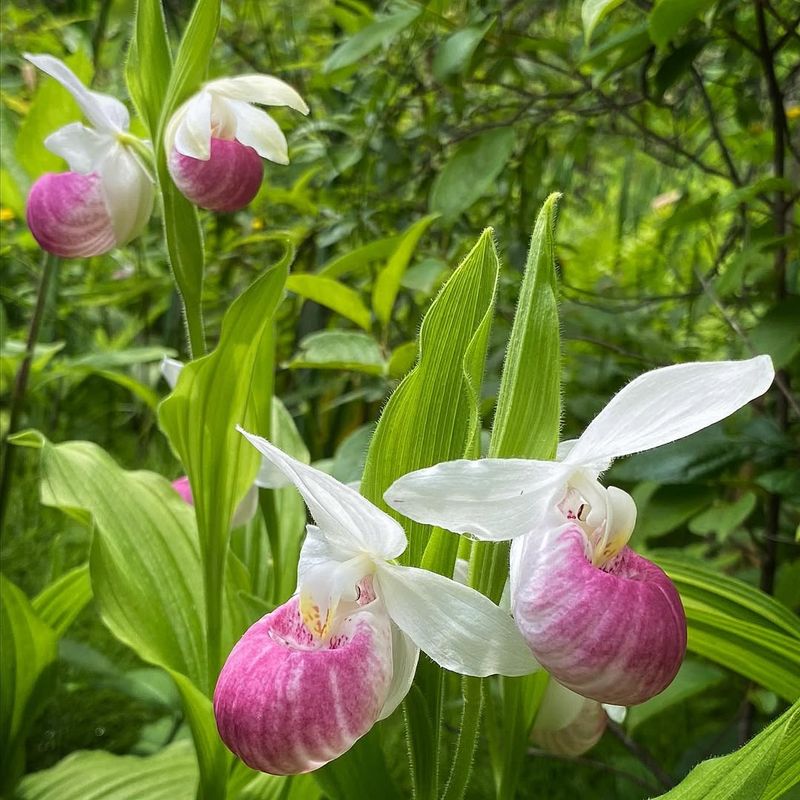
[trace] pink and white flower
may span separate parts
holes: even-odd
[[[29,227],[37,241],[44,250],[63,257],[87,257],[105,253],[137,236],[145,226],[152,211],[154,192],[153,181],[130,145],[147,146],[127,132],[130,120],[126,107],[114,97],[88,90],[63,62],[51,56],[25,54],[26,59],[55,79],[71,93],[90,123],[90,128],[78,122],[68,124],[46,138],[45,147],[66,160],[70,168],[69,172],[43,174],[33,185],[28,196],[26,214]]]
[[[214,697],[215,716],[222,740],[251,767],[274,774],[295,774],[312,770],[342,754],[377,721],[390,715],[410,689],[420,648],[442,667],[467,675],[484,676],[491,674],[522,675],[537,668],[511,617],[478,592],[435,573],[394,563],[408,545],[402,526],[355,491],[325,473],[291,458],[264,439],[239,430],[300,491],[317,525],[309,525],[298,565],[298,594],[253,625],[232,650],[219,678]]]
[[[259,190],[263,175],[262,158],[281,164],[289,164],[287,141],[277,123],[265,112],[251,105],[288,106],[305,115],[310,109],[293,87],[272,76],[253,74],[214,80],[207,83],[175,112],[165,129],[165,145],[169,171],[177,187],[189,200],[202,208],[220,212],[236,211],[248,205]]]
[[[488,540],[513,539],[510,567],[511,606],[516,622],[537,660],[564,686],[593,700],[621,705],[640,703],[663,690],[676,675],[686,648],[686,620],[677,591],[661,569],[626,547],[636,521],[635,501],[619,487],[603,487],[598,479],[615,458],[651,449],[689,435],[725,418],[767,390],[775,374],[769,356],[760,356],[746,361],[694,363],[671,366],[646,373],[625,386],[596,417],[578,440],[561,444],[557,461],[494,459],[448,462],[401,477],[385,494],[386,503],[412,519]]]

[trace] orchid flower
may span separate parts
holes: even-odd
[[[86,257],[102,254],[129,241],[140,233],[150,217],[154,196],[154,182],[134,151],[147,146],[127,132],[130,119],[126,107],[114,97],[88,90],[62,61],[52,56],[25,54],[25,58],[65,87],[75,99],[92,127],[76,122],[68,124],[47,137],[45,147],[66,160],[70,168],[69,172],[44,174],[32,185],[27,202],[27,221],[33,235],[44,250],[63,257]]]
[[[623,706],[640,703],[664,689],[674,679],[687,646],[685,617],[678,593],[661,569],[625,546],[635,526],[636,508],[633,499],[620,488],[602,486],[597,478],[616,458],[651,449],[687,436],[725,418],[767,390],[775,374],[769,356],[759,356],[749,360],[675,365],[645,373],[623,388],[595,418],[578,440],[561,444],[556,461],[501,459],[449,462],[402,476],[385,494],[386,503],[412,519],[489,540],[513,539],[510,569],[511,604],[515,620],[537,660],[562,684],[587,698]]]
[[[190,201],[203,208],[220,212],[230,212],[244,207],[254,198],[260,187],[263,174],[262,158],[281,164],[289,164],[287,142],[277,123],[265,112],[251,105],[288,106],[305,115],[310,109],[294,89],[279,79],[268,75],[253,74],[214,80],[207,83],[174,113],[165,129],[165,145],[170,173],[177,187]]]
[[[400,524],[354,490],[325,473],[291,458],[266,440],[239,429],[243,435],[293,483],[303,497],[317,525],[309,525],[298,563],[298,594],[253,625],[232,650],[222,670],[214,693],[214,707],[219,733],[229,748],[251,767],[274,774],[294,774],[312,770],[342,754],[377,721],[390,715],[410,689],[420,649],[444,668],[467,675],[484,676],[491,674],[522,675],[537,667],[510,617],[479,592],[430,571],[393,563],[406,550],[407,540]]]

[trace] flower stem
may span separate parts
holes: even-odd
[[[448,782],[442,796],[442,800],[462,800],[468,783],[477,742],[483,701],[483,679],[475,677],[463,677],[462,690],[464,700],[461,723],[455,755]]]
[[[4,529],[4,524],[11,481],[11,475],[16,448],[8,442],[8,438],[17,431],[25,399],[30,371],[46,306],[47,297],[50,283],[59,261],[57,256],[48,253],[44,256],[33,315],[30,323],[24,356],[17,374],[10,402],[9,422],[3,447],[2,464],[0,471],[0,530]]]
[[[183,305],[191,359],[200,358],[206,354],[206,347],[203,320],[200,305],[190,303],[183,299]]]

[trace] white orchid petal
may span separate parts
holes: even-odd
[[[113,131],[127,130],[130,120],[128,111],[123,103],[111,96],[89,90],[63,61],[50,55],[43,54],[37,55],[27,53],[23,56],[38,68],[56,80],[70,92],[90,122],[96,127],[102,130]]]
[[[385,493],[384,498],[389,505],[412,520],[438,526],[460,533],[468,533],[483,540],[508,540],[537,529],[549,508],[559,500],[554,495],[563,484],[572,468],[553,462],[513,459],[481,459],[452,461],[410,473],[398,479]]]
[[[107,134],[100,133],[76,121],[64,126],[48,136],[43,142],[46,148],[66,161],[71,171],[87,174],[95,170],[107,156],[110,149],[115,146],[115,139]]]
[[[248,441],[287,476],[301,493],[318,526],[333,545],[353,554],[365,552],[383,559],[393,559],[400,555],[407,547],[407,540],[402,528],[398,523],[359,494],[330,476],[289,456],[261,437],[249,433],[237,426]]]
[[[207,91],[200,91],[187,101],[181,111],[180,118],[174,132],[173,146],[180,154],[204,161],[208,160],[210,156],[211,136],[211,117],[212,97]]]
[[[171,389],[175,388],[177,384],[179,376],[185,365],[179,360],[167,357],[164,357],[161,362],[160,367],[162,375]]]
[[[602,706],[607,715],[610,719],[618,724],[622,724],[624,721],[627,714],[627,707],[622,705],[602,704]]]
[[[377,565],[376,576],[381,597],[392,620],[426,653],[443,668],[463,674],[484,677],[492,674],[521,675],[534,671],[537,665],[511,618],[483,595],[444,576],[422,569],[383,563]]]
[[[587,698],[567,688],[551,677],[548,683],[534,723],[534,729],[550,731],[563,729],[572,723],[578,716],[583,708]]]
[[[265,112],[243,101],[228,99],[227,104],[234,112],[236,119],[236,127],[235,138],[243,144],[254,148],[261,157],[280,164],[289,164],[287,141],[278,124]]]
[[[225,97],[236,100],[270,106],[287,106],[305,115],[309,112],[308,106],[296,91],[285,82],[272,76],[259,74],[251,74],[213,80],[204,85],[206,90]]]
[[[392,624],[392,662],[393,670],[389,693],[381,710],[378,720],[387,719],[407,695],[413,681],[419,657],[419,649],[409,637],[394,624]]]
[[[651,371],[638,377],[620,391],[591,423],[567,456],[564,463],[585,466],[657,447],[693,434],[729,416],[768,389],[775,375],[770,356],[763,355],[743,361],[703,362],[675,365]]]
[[[346,560],[351,557],[350,551],[343,551],[332,544],[317,526],[309,524],[306,528],[306,535],[299,556],[297,572],[297,579],[298,591],[306,576],[319,567]]]
[[[116,144],[109,152],[97,170],[102,176],[104,190],[115,233],[117,246],[126,243],[138,235],[147,223],[151,215],[156,191],[152,180],[137,158],[124,146]]]
[[[571,439],[560,442],[557,447],[556,458],[555,460],[560,462],[566,459],[578,441],[578,439]]]

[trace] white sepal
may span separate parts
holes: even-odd
[[[559,463],[518,459],[454,460],[410,473],[396,480],[384,495],[385,501],[399,512],[416,521],[439,526],[455,532],[470,534],[481,540],[508,540],[537,530],[542,518],[558,499],[555,495],[573,468]]]
[[[236,129],[235,138],[244,145],[253,147],[260,156],[273,162],[285,165],[289,163],[288,150],[288,145],[285,137],[277,123],[265,112],[243,101],[232,99],[226,99],[227,105],[232,109],[236,119]]]
[[[24,57],[38,68],[56,80],[70,92],[90,122],[98,129],[113,132],[127,131],[130,121],[129,114],[125,105],[113,97],[87,89],[74,73],[61,60],[46,54],[36,55],[25,53]]]
[[[435,662],[446,669],[466,675],[484,677],[492,674],[523,675],[535,670],[537,665],[511,617],[477,591],[438,574],[422,569],[378,562],[376,569],[378,591],[392,620]]]
[[[274,464],[296,487],[303,497],[317,524],[334,546],[354,554],[367,553],[381,559],[393,559],[400,555],[408,545],[404,531],[398,523],[359,494],[330,476],[289,456],[261,437],[248,433],[238,425],[237,428],[260,453]]]
[[[745,361],[702,362],[674,365],[645,373],[623,388],[594,419],[565,458],[565,463],[577,466],[586,466],[658,447],[693,434],[729,416],[768,389],[775,375],[770,356],[762,355]]]
[[[182,362],[174,358],[165,357],[161,360],[160,368],[162,375],[170,388],[174,390],[177,384],[179,376],[184,366]]]
[[[64,159],[68,163],[70,170],[83,174],[87,174],[95,170],[115,145],[115,139],[107,134],[101,133],[85,126],[81,123],[75,122],[66,125],[51,134],[44,140],[44,144],[47,149]]]
[[[174,145],[180,153],[201,160],[207,160],[210,155],[212,104],[212,96],[206,91],[201,90],[187,101],[178,111],[174,117],[179,121],[171,132],[174,137]]]
[[[567,688],[551,677],[548,682],[543,698],[535,719],[534,728],[541,730],[553,731],[565,728],[575,720],[583,709],[586,698],[579,694]]]
[[[310,572],[322,566],[329,565],[333,568],[336,563],[345,561],[352,557],[352,552],[342,550],[334,546],[317,526],[309,524],[306,528],[306,535],[300,551],[297,572],[297,579],[298,589]]]
[[[397,707],[407,694],[411,687],[419,658],[419,649],[410,638],[393,623],[391,627],[392,637],[392,657],[393,673],[388,695],[381,710],[378,720],[386,719]]]
[[[155,188],[152,180],[135,155],[125,146],[115,143],[109,150],[102,162],[96,168],[103,178],[103,187],[118,245],[125,244],[141,232],[151,215],[155,196]]]
[[[309,108],[303,99],[293,88],[283,81],[272,76],[259,74],[250,74],[228,78],[216,79],[205,84],[205,89],[221,96],[250,103],[271,106],[287,106],[305,115],[309,113]]]

